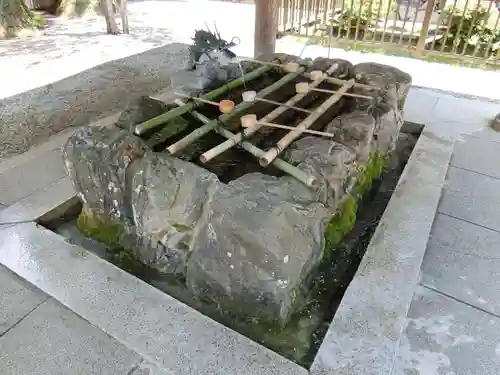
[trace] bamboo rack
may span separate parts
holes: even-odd
[[[257,124],[255,127],[247,128],[238,133],[233,137],[206,152],[200,156],[201,162],[205,163],[238,144],[245,138],[251,136],[259,130],[261,126]],[[296,94],[281,106],[275,109],[260,120],[263,122],[271,122],[285,112],[289,106],[294,106],[308,94]],[[338,68],[338,64],[334,64],[327,70],[326,74],[313,81],[310,85],[312,87],[316,87],[328,77],[326,76],[333,74]]]
[[[317,108],[316,108],[312,114],[296,126],[296,130],[291,131],[285,136],[272,148],[262,157],[259,160],[261,166],[267,166],[284,150],[295,140],[301,135],[300,130],[307,129],[316,121],[318,120],[320,116],[334,104],[340,100],[343,94],[355,84],[355,80],[351,79],[344,84],[340,89]]]
[[[180,151],[190,144],[208,133],[216,127],[227,122],[232,118],[243,112],[255,104],[254,103],[243,102],[238,104],[231,113],[223,114],[216,119],[209,122],[199,128],[198,128],[177,142],[169,146],[167,150],[170,154],[174,154]],[[293,80],[303,72],[305,68],[301,67],[297,72],[289,73],[269,86],[260,91],[257,95],[263,97],[270,94],[289,82]],[[194,110],[192,106],[189,110]],[[185,107],[185,106],[177,108],[180,109]],[[175,111],[175,109],[171,111],[170,112]]]
[[[314,187],[318,180],[313,176],[309,175],[303,171],[281,159],[277,158],[273,161],[272,165],[300,181],[302,183],[309,187]],[[239,144],[242,148],[257,158],[259,158],[265,154],[264,151],[247,141],[244,141]],[[223,127],[216,127],[214,130],[221,135],[228,139],[230,139],[236,135]],[[199,120],[204,124],[208,124],[211,120],[202,114],[195,110],[191,111],[192,116]],[[185,104],[182,100],[178,99],[174,101],[177,105],[181,106]]]
[[[142,135],[161,126],[171,119],[182,115],[194,109],[203,104],[203,103],[197,101],[193,101],[182,106],[171,110],[136,126],[134,132],[137,135]],[[272,66],[263,66],[250,72],[227,84],[200,97],[201,99],[210,101],[231,90],[242,85],[246,82],[253,80],[272,69]]]

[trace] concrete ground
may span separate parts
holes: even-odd
[[[409,301],[393,300],[404,316],[378,315],[378,330],[354,309],[344,323],[348,332],[337,337],[329,333],[310,373],[320,375],[347,374],[422,375],[426,374],[496,375],[500,366],[500,340],[497,334],[500,323],[500,261],[496,251],[500,245],[500,194],[500,134],[487,129],[487,121],[500,111],[498,87],[500,74],[446,66],[402,58],[333,51],[337,55],[354,61],[367,60],[382,62],[397,66],[413,75],[416,87],[411,89],[405,108],[405,120],[424,124],[430,129],[425,139],[441,148],[441,154],[415,155],[439,166],[447,178],[433,187],[441,199],[429,216],[429,231],[422,239],[422,256],[415,268],[416,281],[409,286],[397,284],[394,292],[409,295]],[[47,374],[230,374],[306,374],[305,370],[281,360],[274,354],[247,343],[236,334],[225,341],[208,336],[215,330],[213,321],[190,315],[180,303],[173,308],[162,306],[164,298],[147,286],[66,244],[46,231],[42,235],[31,221],[53,208],[50,197],[68,201],[75,193],[65,174],[59,148],[75,129],[67,129],[50,138],[46,133],[28,153],[0,161],[0,373],[16,375]],[[102,37],[99,32],[89,36],[69,35],[68,49],[76,41],[100,40],[93,46],[85,45],[71,57],[56,45],[35,51],[29,45],[16,42],[20,50],[14,53],[7,44],[0,43],[0,64],[8,63],[11,74],[0,72],[2,96],[27,95],[18,91],[66,78],[84,65],[99,64],[99,50],[104,58],[112,59],[143,51],[127,47],[115,56],[116,41],[131,40],[135,37]],[[130,4],[139,19],[162,21],[159,9],[180,10],[194,2],[144,2]],[[383,267],[383,282],[403,270],[390,266],[393,259],[379,258],[359,271],[369,275],[372,267]],[[177,41],[185,41],[189,27],[165,11]],[[18,88],[3,85],[23,70],[29,79]],[[278,48],[292,53],[301,47],[288,40],[279,43]],[[325,54],[325,50],[310,46],[306,51],[310,56]],[[97,70],[99,76],[113,80],[113,70]],[[138,41],[144,50],[164,43]],[[22,66],[22,47],[32,60]],[[487,96],[487,100],[465,98],[464,94]],[[119,103],[104,111],[111,116],[118,109]],[[67,85],[83,84],[81,74]],[[232,334],[218,326],[219,337]],[[376,286],[364,285],[366,292],[373,294]],[[85,62],[85,51],[92,51],[94,57]],[[103,116],[97,111],[87,120],[91,121]],[[180,347],[174,353],[166,343]],[[40,93],[29,97],[42,102]],[[353,331],[362,340],[353,342]],[[49,49],[55,58],[45,59]],[[404,238],[409,247],[415,239]],[[410,172],[419,175],[419,165]],[[115,116],[103,118],[109,124]],[[435,89],[455,92],[448,95]],[[46,33],[40,40],[54,37]],[[372,298],[374,312],[379,307]],[[395,251],[399,254],[406,254],[402,248]],[[228,23],[220,29],[235,27]],[[27,106],[22,100],[15,105]],[[411,207],[411,196],[405,205]]]
[[[500,137],[496,135],[489,137],[464,136],[456,142],[442,195],[423,262],[421,280],[416,290],[408,316],[407,324],[395,365],[395,374],[415,369],[421,373],[496,374],[500,368],[500,338],[498,334],[500,327],[500,255],[498,251],[500,244],[500,218],[498,214],[500,178],[500,169],[495,161],[500,159]]]

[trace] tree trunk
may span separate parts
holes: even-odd
[[[107,33],[110,34],[118,34],[119,32],[118,27],[115,20],[114,15],[112,0],[101,0],[102,11],[106,22],[107,29]]]
[[[127,0],[118,0],[120,4],[120,12],[122,23],[123,33],[125,34],[129,34],[128,16],[127,9]]]
[[[32,12],[28,8],[23,0],[8,0],[6,1],[1,1],[0,8],[0,39],[6,37],[11,37],[16,35],[17,31],[25,27],[29,27],[32,25],[33,17]]]
[[[255,0],[255,35],[254,58],[264,58],[269,57],[275,52],[276,36],[278,25],[278,14],[279,0]]]

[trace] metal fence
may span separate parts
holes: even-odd
[[[378,0],[281,0],[279,26],[279,33],[306,36],[313,42],[331,47],[335,46],[358,45],[382,47],[390,51],[408,51],[416,55],[431,55],[450,56],[499,63],[500,53],[500,32],[499,28],[500,12],[500,0]]]

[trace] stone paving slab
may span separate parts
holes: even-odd
[[[439,208],[439,211],[454,217],[498,231],[500,231],[500,218],[498,209],[500,206],[500,179],[494,178],[477,173],[454,167],[450,167],[447,177],[447,181],[443,191],[442,197]]]
[[[77,246],[66,243],[62,237],[33,223],[27,223],[0,229],[0,263],[7,267],[48,294],[91,323],[118,340],[150,362],[176,375],[225,375],[229,374],[250,375],[307,375],[307,370],[205,316],[120,269]]]
[[[483,138],[478,138],[464,135],[456,142],[454,152],[451,161],[451,165],[483,174],[500,179],[500,170],[498,162],[500,159],[500,143]]]
[[[413,122],[419,124],[427,124],[429,119],[429,115],[434,111],[436,105],[440,98],[434,93],[426,90],[411,87],[409,91],[405,104],[404,111],[404,116],[405,120]]]
[[[47,152],[19,166],[11,168],[0,175],[0,203],[8,206],[13,203],[54,182],[66,176],[66,172],[61,151],[57,149]]]
[[[52,375],[56,374],[67,375],[83,374],[88,375],[126,375],[141,361],[141,357],[52,299],[48,299],[0,339],[0,372],[11,375]]]
[[[35,221],[49,212],[75,197],[75,192],[69,177],[65,177],[37,191],[33,194],[0,211],[0,224],[6,224],[30,221]]]
[[[71,127],[52,136],[45,142],[40,145],[34,147],[27,152],[22,154],[0,160],[0,175],[15,167],[17,167],[27,163],[35,159],[45,157],[51,151],[61,148],[72,134],[82,127]],[[109,126],[117,121],[121,112],[118,112],[101,119],[99,119],[88,125],[92,126]]]
[[[0,266],[0,337],[15,325],[15,324],[39,305],[46,300],[47,296],[39,290],[35,288],[24,280],[20,278],[5,267]]]
[[[500,276],[500,233],[438,213],[436,218],[422,266],[422,283],[454,298],[492,313],[500,314],[500,286],[499,282]]]
[[[420,287],[416,291],[408,316],[407,325],[399,350],[393,373],[395,375],[497,375],[500,368],[500,339],[498,335],[500,331],[500,319],[450,298]]]
[[[438,121],[455,122],[486,123],[500,112],[500,103],[494,103],[476,99],[470,99],[448,95],[443,95],[436,104],[433,111],[433,117]]]

